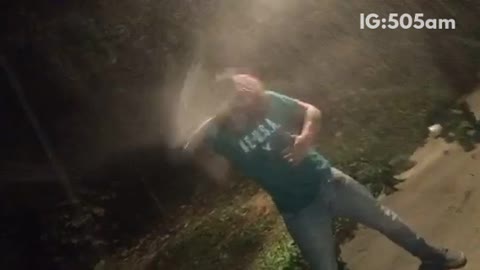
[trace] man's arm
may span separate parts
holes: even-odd
[[[226,186],[228,183],[231,166],[227,160],[213,151],[209,145],[205,141],[208,135],[208,133],[214,126],[214,118],[212,117],[201,124],[194,132],[184,147],[184,151],[191,155],[192,155],[194,163],[203,170],[220,186]]]
[[[193,154],[198,151],[199,147],[204,144],[204,140],[206,139],[208,130],[213,127],[212,126],[214,121],[214,117],[211,117],[202,123],[192,134],[187,141],[183,148],[184,152],[191,154]]]
[[[302,129],[298,135],[304,137],[310,137],[314,138],[319,131],[320,127],[320,123],[322,115],[321,111],[313,105],[295,98],[287,96],[283,94],[278,93],[269,91],[270,96],[285,107],[288,112],[294,114],[295,121],[302,120],[303,124]]]
[[[307,153],[312,147],[315,139],[320,129],[320,122],[322,115],[321,111],[313,105],[296,99],[290,98],[290,103],[294,103],[294,107],[299,107],[302,109],[300,111],[302,115],[303,119],[303,125],[302,129],[299,134],[295,137],[294,144],[292,148],[287,148],[284,153],[285,153],[284,157],[293,164],[297,164],[303,160]]]
[[[320,129],[322,114],[321,110],[311,104],[298,100],[297,101],[301,107],[302,106],[305,110],[304,118],[304,122],[302,130],[299,136],[308,139],[312,144]]]

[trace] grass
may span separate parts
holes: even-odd
[[[242,186],[235,186],[219,199],[215,208],[207,214],[194,217],[189,217],[185,227],[165,245],[164,261],[160,261],[160,269],[170,269],[171,264],[175,264],[175,269],[246,269],[253,258],[262,247],[270,233],[276,229],[277,220],[275,215],[264,215],[258,212],[250,202],[253,194],[258,192],[257,186],[249,185],[248,187]]]
[[[308,268],[302,257],[298,248],[288,233],[280,217],[274,212],[267,214],[261,214],[247,204],[252,195],[240,194],[229,204],[218,208],[206,215],[199,217],[190,217],[191,223],[165,245],[163,258],[158,265],[158,269],[220,269],[283,270],[299,270]],[[340,241],[347,239],[346,231],[350,231],[353,227],[350,221],[343,219],[335,222],[335,231]]]

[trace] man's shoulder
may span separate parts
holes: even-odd
[[[277,91],[273,90],[265,90],[265,95],[270,96],[275,96],[279,94]]]
[[[274,90],[265,90],[265,95],[269,97],[278,98],[292,98],[289,95],[285,94],[280,91]]]
[[[278,92],[274,90],[265,90],[265,95],[268,101],[269,100],[278,100],[282,95]]]

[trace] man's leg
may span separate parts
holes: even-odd
[[[399,218],[397,214],[392,211],[378,202],[365,187],[347,175],[336,169],[333,169],[334,181],[332,181],[334,197],[332,201],[332,212],[337,216],[346,217],[363,224],[380,232],[392,241],[423,261],[425,263],[437,264],[449,268],[462,267],[466,262],[465,256],[461,253],[437,249],[428,243]]]
[[[336,253],[332,225],[332,218],[328,208],[321,197],[316,199],[311,205],[295,214],[282,214],[284,220],[288,230],[294,240],[299,247],[303,257],[308,263],[312,270],[337,270]]]

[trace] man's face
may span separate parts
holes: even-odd
[[[242,89],[235,89],[235,93],[230,106],[231,106],[231,110],[238,113],[243,112],[247,112],[255,108],[258,101],[260,97],[259,93],[253,91]]]
[[[234,86],[234,95],[232,99],[231,106],[232,111],[239,113],[244,112],[244,113],[255,109],[259,104],[262,98],[264,91],[262,86],[260,82],[254,78],[248,75],[241,74],[233,76]]]

